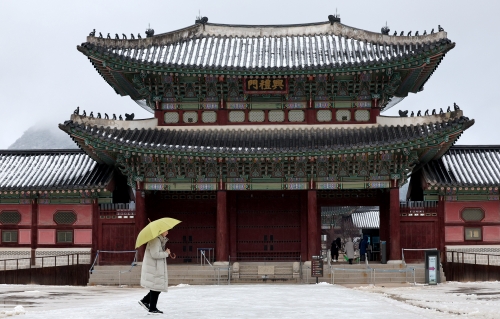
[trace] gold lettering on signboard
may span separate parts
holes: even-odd
[[[271,80],[267,79],[263,80],[260,80],[259,87],[259,89],[264,90],[271,90]]]
[[[257,90],[258,88],[258,80],[248,80],[247,85],[247,89],[253,89]]]
[[[274,90],[278,89],[283,90],[284,88],[283,80],[281,79],[275,79],[274,78],[273,83],[272,89]]]

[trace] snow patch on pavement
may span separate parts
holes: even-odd
[[[25,310],[23,306],[17,305],[19,306],[14,307],[14,309],[12,310],[0,310],[0,318],[2,318],[19,315],[25,314]]]

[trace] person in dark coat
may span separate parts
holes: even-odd
[[[360,253],[360,261],[365,261],[365,255],[367,251],[368,241],[368,236],[366,235],[364,235],[362,240],[361,241],[359,245]]]
[[[332,241],[331,248],[331,258],[333,262],[337,262],[338,260],[340,247],[339,242],[340,244],[340,238],[338,238],[334,241]]]

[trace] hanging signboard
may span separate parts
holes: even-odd
[[[244,90],[245,94],[288,94],[288,79],[284,78],[275,78],[247,79],[249,78],[243,80]]]

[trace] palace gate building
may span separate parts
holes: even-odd
[[[400,113],[400,118],[380,115],[412,93],[420,92],[445,56],[455,45],[443,30],[422,35],[391,35],[386,27],[380,34],[343,25],[338,17],[330,16],[327,22],[293,25],[254,26],[213,24],[203,17],[193,25],[176,31],[156,35],[149,28],[144,37],[104,36],[94,31],[77,48],[118,95],[129,97],[155,116],[148,119],[125,118],[78,110],[60,128],[73,138],[81,151],[2,151],[0,222],[2,224],[2,251],[22,250],[34,257],[42,249],[132,250],[137,232],[150,220],[168,216],[183,220],[169,235],[171,249],[179,257],[173,262],[184,263],[195,262],[199,249],[212,249],[216,260],[296,259],[309,260],[320,252],[321,208],[329,206],[379,206],[380,239],[387,241],[389,260],[401,260],[401,248],[419,248],[480,245],[487,248],[500,244],[499,188],[499,147],[453,147],[459,136],[475,122],[464,116],[459,107],[431,106],[442,110],[415,114]],[[417,209],[399,200],[399,189],[411,178],[409,200],[424,203]],[[121,259],[108,257],[110,263]]]

